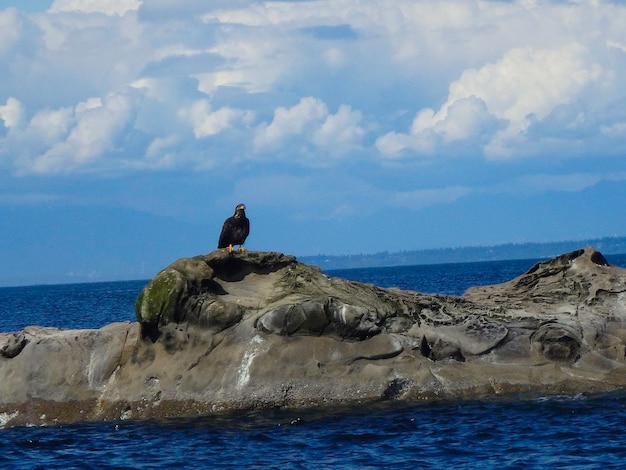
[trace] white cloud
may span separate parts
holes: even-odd
[[[73,110],[68,107],[55,110],[42,110],[37,112],[30,121],[28,127],[28,132],[35,138],[39,138],[43,143],[50,144],[57,142],[66,135],[73,120]]]
[[[243,89],[249,93],[259,93],[269,91],[279,75],[279,69],[264,68],[257,70],[251,67],[245,67],[232,70],[222,70],[211,72],[194,74],[193,77],[198,81],[198,90],[212,96],[220,87],[238,87]]]
[[[419,142],[433,133],[444,142],[474,138],[482,135],[483,125],[495,120],[505,123],[505,128],[492,134],[491,141],[485,146],[485,153],[492,157],[508,156],[511,152],[507,147],[514,142],[520,144],[520,138],[534,120],[542,120],[558,106],[572,102],[587,85],[600,79],[602,72],[600,67],[588,59],[586,49],[576,43],[550,50],[538,50],[523,48],[509,50],[499,62],[486,64],[478,69],[465,70],[461,77],[450,85],[447,100],[436,112],[428,107],[418,112],[413,122],[408,136],[388,134],[378,144],[378,149],[392,156],[405,148],[420,150]]]
[[[447,117],[438,123],[434,127],[435,132],[442,136],[443,142],[452,142],[460,140],[473,139],[477,136],[482,134],[490,124],[499,117],[489,111],[487,103],[482,99],[473,94],[466,97],[458,99],[451,103],[447,110]],[[414,127],[416,123],[414,120]]]
[[[603,134],[607,136],[620,138],[621,137],[626,136],[626,122],[616,122],[612,124],[607,126],[601,126],[600,131]]]
[[[128,93],[115,93],[107,96],[98,107],[94,105],[98,100],[91,100],[86,103],[79,103],[74,110],[74,125],[68,133],[66,138],[52,145],[48,150],[32,159],[24,159],[21,163],[21,171],[25,173],[33,173],[50,174],[71,171],[92,165],[108,152],[114,151],[118,140],[124,136],[124,131],[133,124],[133,120],[140,100],[136,94]],[[53,116],[66,115],[61,111]]]
[[[433,140],[426,135],[422,135],[418,138],[408,134],[392,131],[378,138],[375,143],[376,148],[387,158],[402,158],[406,150],[413,150],[420,154],[428,154],[432,153],[434,147]]]
[[[5,105],[0,105],[0,117],[3,121],[4,127],[9,129],[16,128],[20,124],[23,119],[24,113],[24,109],[22,103],[18,100],[10,96],[7,100]]]
[[[149,145],[146,151],[144,160],[135,164],[139,167],[144,167],[161,169],[172,168],[176,166],[176,147],[179,143],[179,139],[176,135],[172,135],[165,137],[159,137],[153,140]]]
[[[103,13],[107,15],[123,15],[129,11],[136,11],[141,5],[143,0],[55,0],[49,10],[50,13],[70,12],[93,13]]]
[[[542,150],[565,156],[599,149],[615,152],[623,133],[626,69],[625,6],[606,2],[544,2],[473,0],[400,0],[393,2],[338,0],[257,2],[246,0],[218,1],[56,0],[48,11],[29,14],[15,9],[0,11],[0,113],[4,155],[19,155],[17,166],[23,171],[37,161],[41,171],[72,171],[79,167],[112,164],[131,169],[130,155],[167,155],[167,168],[188,166],[193,159],[190,153],[205,144],[219,145],[221,154],[247,156],[261,166],[287,159],[308,168],[315,159],[325,165],[341,163],[343,156],[379,155],[405,165],[406,157],[431,156],[430,162],[451,155],[482,155],[494,159],[543,154]],[[111,113],[110,138],[89,139],[80,113],[97,114],[108,106],[89,97],[114,96],[130,85],[145,97],[127,120],[115,121],[121,113]],[[61,150],[80,149],[79,155],[60,157]],[[156,151],[162,142],[168,142],[167,151]],[[575,144],[570,134],[579,131]]]
[[[271,123],[262,125],[257,129],[254,141],[255,145],[260,148],[276,146],[289,137],[303,134],[307,131],[314,125],[319,126],[319,123],[327,117],[329,113],[327,106],[320,100],[313,97],[306,97],[301,99],[298,103],[290,108],[282,107],[275,108],[274,117]]]
[[[206,22],[218,22],[226,24],[238,24],[248,26],[261,27],[270,26],[275,27],[284,24],[296,22],[300,25],[310,23],[311,17],[328,16],[328,10],[320,9],[320,2],[305,1],[294,3],[277,1],[275,2],[255,2],[242,8],[229,9],[225,8],[205,13],[201,18]]]
[[[2,11],[0,9],[0,57],[10,51],[19,41],[23,33],[22,30],[22,22],[18,15],[18,11],[12,8]]]
[[[209,71],[197,73],[192,75],[198,82],[198,89],[208,94],[213,94],[220,86],[239,87],[250,93],[258,93],[270,90],[290,69],[298,61],[297,52],[297,45],[291,37],[277,37],[274,33],[265,32],[264,33],[236,30],[226,34],[224,39],[211,47],[206,51],[223,59],[222,64]]]
[[[75,107],[76,113],[81,113],[93,109],[98,108],[103,106],[102,98],[98,97],[91,97],[86,100],[78,103]]]
[[[255,147],[258,151],[262,152],[278,148],[283,145],[288,145],[293,138],[303,141],[314,148],[321,149],[333,155],[340,155],[359,146],[360,142],[365,134],[365,130],[360,124],[362,117],[360,112],[354,111],[347,105],[341,105],[335,114],[330,113],[326,103],[314,97],[306,97],[290,108],[282,107],[275,109],[273,119],[269,124],[265,123],[258,126],[255,133],[254,142]]]
[[[626,52],[626,45],[622,43],[616,41],[610,40],[606,40],[606,44],[608,48],[614,48],[619,50],[623,52]]]
[[[192,125],[194,134],[196,138],[202,138],[215,135],[231,127],[237,121],[239,121],[248,114],[244,111],[227,107],[223,107],[213,111],[210,104],[207,100],[198,100],[189,107],[181,109],[179,112],[180,116]]]
[[[55,92],[54,97],[58,99],[65,99],[64,104],[72,103],[90,96],[100,96],[105,95],[127,85],[137,78],[152,58],[154,47],[151,42],[151,35],[137,19],[136,15],[110,16],[98,13],[84,13],[60,12],[53,14],[38,14],[30,18],[32,27],[36,29],[37,36],[33,32],[29,35],[42,38],[28,52],[28,60],[16,58],[22,66],[15,69],[15,73],[32,74],[28,79],[32,87],[44,87]]]
[[[469,95],[484,96],[489,109],[498,117],[506,119],[515,126],[525,127],[527,118],[531,114],[543,119],[557,104],[565,103],[574,98],[581,88],[597,77],[598,73],[594,65],[587,66],[581,57],[585,51],[576,44],[564,48],[553,50],[516,49],[508,52],[501,62],[493,65],[489,64],[477,71],[472,70],[464,73],[460,80],[452,85],[448,103]]]
[[[341,105],[336,114],[329,114],[326,119],[322,124],[314,133],[313,140],[317,146],[330,148],[331,147],[338,149],[350,148],[361,140],[365,133],[364,129],[359,125],[362,117],[360,112],[352,110],[350,106],[345,105]]]

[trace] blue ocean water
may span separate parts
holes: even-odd
[[[384,403],[366,406],[303,410],[271,410],[223,413],[189,419],[89,423],[43,427],[24,427],[0,429],[0,465],[4,468],[219,468],[427,468],[489,469],[496,468],[626,468],[626,391],[599,395],[553,396],[513,396],[476,400],[407,403]],[[69,328],[96,328],[113,321],[134,320],[134,301],[147,281],[0,288],[0,331],[15,331],[31,324]],[[535,260],[334,271],[329,274],[382,286],[392,286],[432,293],[461,294],[467,287],[506,281],[526,271]],[[606,256],[612,264],[626,267],[626,255]]]
[[[87,328],[99,328],[114,321],[135,321],[134,305],[138,295],[148,281],[131,281],[73,284],[12,287],[0,288],[0,332],[18,331],[29,325],[76,329]]]

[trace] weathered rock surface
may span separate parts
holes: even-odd
[[[283,406],[300,407],[397,399],[411,400],[483,396],[508,392],[565,393],[608,391],[626,387],[626,270],[609,265],[599,252],[585,248],[536,265],[525,274],[501,285],[470,288],[462,297],[431,295],[372,286],[325,276],[318,268],[298,263],[294,257],[271,252],[214,253],[176,261],[162,271],[147,285],[136,302],[137,323],[116,323],[97,330],[63,330],[30,326],[21,332],[0,334],[0,426],[75,421],[192,415],[227,409]]]

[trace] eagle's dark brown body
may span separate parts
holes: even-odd
[[[249,233],[250,228],[249,219],[246,217],[244,204],[237,204],[234,215],[225,220],[218,242],[218,249],[226,248],[230,251],[232,251],[234,245],[239,245],[239,251],[243,251],[243,245]]]

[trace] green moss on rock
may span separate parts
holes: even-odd
[[[135,310],[137,321],[141,323],[145,323],[158,324],[167,319],[173,319],[176,315],[181,296],[186,289],[186,281],[180,273],[173,269],[165,269],[156,275],[154,279],[143,289],[138,298],[135,305]]]

